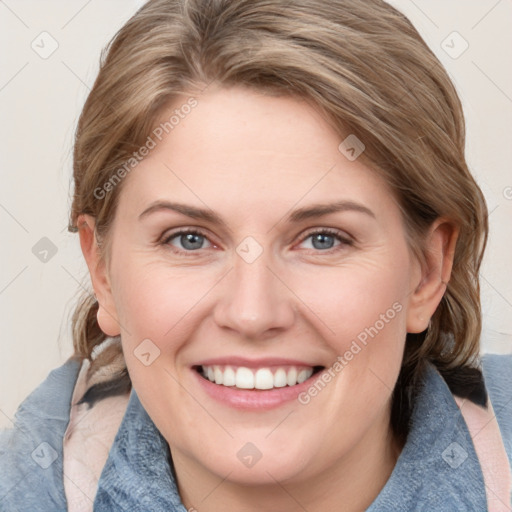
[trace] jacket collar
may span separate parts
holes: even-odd
[[[180,499],[170,455],[168,444],[143,407],[134,389],[132,389],[126,411],[99,481],[94,507],[94,511],[106,511],[118,512],[130,510],[160,512],[187,512]]]
[[[434,366],[429,364],[424,377],[424,383],[417,397],[411,421],[411,426],[407,440],[393,471],[385,486],[367,511],[372,512],[392,511],[397,512],[424,511],[487,510],[485,490],[481,468],[465,421],[446,383]]]

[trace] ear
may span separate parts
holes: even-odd
[[[92,216],[83,214],[78,217],[78,225],[81,249],[87,264],[93,287],[99,306],[97,316],[98,323],[102,331],[109,336],[116,336],[120,334],[120,328],[108,274],[105,261],[101,256],[101,251],[96,238],[95,229],[95,220]]]
[[[459,232],[458,228],[445,219],[438,219],[433,224],[426,238],[425,247],[425,264],[421,266],[420,277],[415,284],[415,288],[410,297],[407,315],[407,333],[420,333],[426,329],[446,290],[447,284],[450,278],[454,256],[456,243]]]

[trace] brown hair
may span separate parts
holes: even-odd
[[[487,210],[483,196],[465,162],[465,130],[463,112],[457,93],[444,68],[406,17],[383,0],[149,0],[115,35],[102,57],[101,68],[79,120],[74,148],[74,193],[69,230],[76,231],[78,214],[86,213],[95,217],[98,240],[105,240],[103,256],[108,259],[108,235],[123,181],[99,200],[96,193],[146,140],[163,107],[179,95],[191,95],[213,82],[221,86],[243,86],[271,94],[298,95],[316,106],[341,137],[354,133],[366,146],[363,156],[392,187],[403,213],[411,246],[421,260],[423,235],[436,218],[445,217],[459,228],[451,280],[426,332],[408,336],[401,372],[393,398],[393,424],[397,433],[405,432],[412,399],[411,387],[417,380],[426,361],[431,361],[457,389],[459,370],[470,372],[478,363],[481,322],[478,275],[487,237]],[[96,322],[97,302],[89,293],[78,305],[73,318],[75,356],[90,358],[92,349],[106,338]]]

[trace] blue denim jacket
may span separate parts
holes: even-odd
[[[456,511],[486,511],[486,501],[483,477],[469,432],[447,385],[434,367],[429,367],[424,386],[418,397],[407,442],[387,483],[367,512]],[[66,363],[51,372],[46,379],[18,408],[15,428],[0,432],[0,512],[59,512],[67,509],[62,470],[62,441],[69,419],[71,397],[78,374],[79,362],[71,358]],[[140,403],[136,392],[132,389],[127,408],[100,478],[93,510],[100,512],[187,512],[177,490],[168,445]],[[509,461],[512,457],[512,356],[484,356],[484,376],[503,437]]]

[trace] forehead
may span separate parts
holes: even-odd
[[[265,210],[271,205],[287,208],[299,203],[344,200],[356,200],[375,203],[394,202],[389,189],[381,177],[358,159],[351,161],[338,149],[343,139],[310,104],[299,98],[268,96],[243,88],[213,90],[195,97],[195,106],[191,108],[180,108],[190,104],[190,98],[185,96],[177,99],[163,111],[151,136],[155,146],[130,174],[121,196],[129,196],[129,200],[120,200],[140,209],[151,200],[176,197],[201,206],[207,205],[215,209],[231,206],[241,214],[240,207],[259,206]]]

